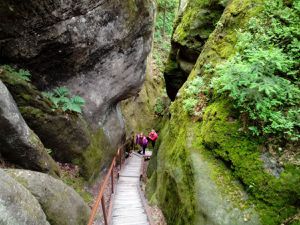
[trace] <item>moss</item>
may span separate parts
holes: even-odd
[[[146,187],[146,196],[150,203],[150,204],[157,205],[158,203],[158,201],[156,197],[155,190],[156,192],[157,182],[157,174],[154,170],[154,173],[151,174],[150,179],[148,179]]]
[[[218,21],[222,14],[226,4],[224,1],[216,0],[212,1],[208,1],[190,0],[183,14],[180,22],[174,31],[173,40],[175,42],[190,49],[200,52],[205,42],[209,36],[213,31]]]
[[[209,100],[202,121],[194,123],[182,109],[182,103],[186,96],[183,90],[186,83],[181,89],[177,98],[171,107],[171,119],[164,129],[162,141],[158,151],[157,159],[156,172],[150,173],[151,177],[149,190],[153,191],[153,185],[157,182],[157,187],[153,195],[148,196],[158,200],[168,221],[172,224],[180,224],[184,222],[188,224],[196,224],[194,219],[199,212],[197,208],[201,202],[187,204],[181,197],[188,199],[195,197],[193,193],[197,182],[190,179],[196,172],[189,159],[194,151],[204,157],[206,162],[210,162],[212,172],[210,179],[217,184],[220,191],[238,208],[243,210],[254,206],[260,217],[262,225],[277,225],[296,214],[299,207],[299,197],[300,169],[298,165],[284,164],[284,170],[278,179],[269,173],[261,159],[261,149],[265,141],[263,137],[255,138],[243,132],[242,125],[239,115],[232,106],[231,102],[219,96]],[[213,68],[235,54],[236,32],[236,28],[244,28],[250,18],[262,12],[264,1],[256,0],[249,0],[243,1],[235,0],[230,2],[213,33],[209,37],[195,66],[188,79],[193,79],[197,76],[202,76],[208,84],[214,74],[210,71],[205,69],[205,65],[209,65]],[[178,40],[183,39],[188,33],[178,29]],[[168,203],[178,201],[178,209],[172,208]],[[180,212],[187,212],[183,219],[175,216],[181,216]],[[249,195],[248,199],[244,200],[243,191]],[[172,214],[166,207],[170,207],[176,214]],[[166,194],[169,190],[174,195],[170,196]],[[176,67],[171,63],[167,69]],[[186,20],[187,26],[191,26],[190,21]],[[188,186],[191,191],[185,191]],[[196,208],[191,212],[191,206]]]
[[[90,193],[85,190],[85,182],[84,178],[80,177],[76,177],[72,176],[68,173],[64,171],[63,171],[61,176],[61,180],[66,184],[72,187],[83,199],[88,205],[91,205],[93,201],[94,198],[93,197]]]
[[[104,133],[102,129],[99,129],[96,133],[92,134],[91,138],[91,142],[89,146],[87,148],[82,155],[82,157],[73,161],[74,163],[79,165],[82,168],[81,173],[85,179],[86,179],[90,182],[92,182],[98,175],[101,170],[108,162],[112,157],[114,153],[110,146],[111,146]]]
[[[181,124],[183,129],[174,131],[172,128],[172,124],[168,123],[160,134],[159,140],[159,152],[157,156],[157,174],[153,173],[150,179],[147,190],[149,191],[147,195],[151,201],[157,200],[167,220],[168,224],[191,224],[194,219],[195,200],[192,170],[189,156],[185,144],[186,137],[184,131],[184,124]],[[153,194],[153,185],[157,182],[157,188]],[[176,135],[172,136],[173,131]]]
[[[235,113],[231,106],[230,102],[225,100],[219,100],[206,108],[200,131],[201,142],[202,148],[220,158],[229,165],[235,176],[242,181],[251,197],[251,201],[256,205],[261,217],[263,224],[275,224],[279,223],[284,219],[296,213],[297,202],[300,196],[300,189],[297,185],[300,181],[300,169],[292,165],[286,165],[285,170],[279,178],[274,177],[265,170],[262,160],[260,158],[260,141],[256,140],[240,131],[241,126],[240,121],[231,117]]]

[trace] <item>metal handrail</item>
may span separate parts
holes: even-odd
[[[112,201],[110,201],[109,209],[107,213],[106,211],[104,197],[103,195],[109,181],[109,178],[111,178],[111,185],[112,183],[111,194],[115,193],[114,192],[114,167],[116,166],[117,158],[119,161],[119,166],[120,166],[119,170],[121,170],[122,166],[122,147],[120,147],[117,152],[113,159],[108,172],[106,176],[99,189],[98,195],[96,200],[92,208],[92,210],[88,224],[89,225],[93,225],[97,211],[99,207],[100,201],[102,206],[104,221],[105,225],[108,225],[109,220],[111,211]]]

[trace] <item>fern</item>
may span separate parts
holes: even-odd
[[[69,95],[69,90],[65,87],[58,87],[54,89],[53,92],[54,92],[56,96],[60,97],[64,97]]]
[[[196,98],[190,98],[192,97],[188,98],[184,100],[183,101],[183,107],[186,112],[190,115],[191,115],[191,116],[195,114],[195,108],[198,102],[198,99]]]
[[[85,100],[79,96],[76,96],[70,97],[70,90],[65,87],[57,87],[59,88],[55,88],[52,92],[43,92],[43,96],[47,98],[52,102],[54,110],[55,109],[60,109],[64,111],[76,112],[77,113],[82,113],[82,107],[84,106],[85,102]]]
[[[26,81],[30,81],[31,75],[29,71],[27,70],[20,69],[17,73],[17,75],[21,78]]]

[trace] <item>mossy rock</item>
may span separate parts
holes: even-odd
[[[83,176],[84,178],[90,182],[93,182],[98,175],[99,175],[100,171],[104,169],[108,166],[116,152],[116,149],[112,148],[103,130],[102,129],[98,129],[98,131],[97,131],[91,135],[91,140],[90,144],[85,150],[81,157],[73,160],[73,162],[81,167],[81,171],[80,172]]]
[[[183,109],[183,101],[187,96],[184,90],[187,86],[187,81],[180,90],[176,99],[171,106],[171,119],[164,129],[162,142],[159,147],[156,163],[150,162],[156,170],[150,172],[149,186],[147,195],[149,199],[157,199],[169,224],[251,224],[278,225],[288,220],[298,213],[299,205],[299,179],[300,175],[299,166],[290,164],[281,165],[283,170],[279,176],[274,176],[267,166],[261,156],[265,139],[261,137],[255,138],[244,131],[242,122],[240,118],[240,113],[233,108],[233,103],[221,96],[213,95],[208,101],[202,118],[190,118]],[[210,35],[188,79],[192,80],[197,76],[202,76],[208,85],[214,74],[205,68],[208,64],[212,69],[236,53],[235,45],[237,40],[237,28],[245,28],[250,18],[262,12],[264,1],[252,0],[246,1],[232,0],[227,6],[215,29]],[[177,202],[177,209],[168,210],[169,202]],[[172,191],[172,196],[167,195],[168,190]],[[156,184],[156,190],[152,187]],[[181,212],[185,212],[182,216]]]
[[[80,196],[70,187],[69,187],[61,181],[44,174],[36,172],[24,170],[19,170],[9,169],[5,171],[13,178],[21,183],[26,189],[30,191],[33,196],[37,199],[46,215],[49,222],[53,225],[67,225],[71,224],[78,225],[82,225],[87,224],[90,214],[90,209]]]
[[[121,103],[121,108],[122,114],[124,118],[127,136],[129,137],[137,133],[144,132],[145,134],[150,133],[151,129],[155,129],[159,128],[162,120],[162,117],[155,114],[155,106],[157,102],[157,99],[164,97],[163,89],[164,91],[164,83],[162,78],[157,76],[153,74],[151,62],[152,61],[148,60],[146,72],[146,76],[145,81],[141,90],[137,96],[129,98]],[[169,99],[167,97],[166,106],[169,102]]]
[[[178,91],[187,79],[203,47],[209,36],[214,30],[222,14],[227,3],[227,1],[216,0],[210,1],[189,0],[182,15],[180,15],[175,23],[174,32],[172,38],[172,48],[165,68],[164,75],[166,82],[166,86],[167,92],[172,101],[174,100]]]
[[[179,19],[180,21],[174,31],[173,37],[173,41],[183,46],[198,52],[201,52],[202,48],[209,36],[214,30],[216,25],[220,18],[223,12],[228,1],[215,0],[211,1],[207,0],[189,0],[183,14]]]
[[[80,115],[74,114],[66,113],[61,110],[54,110],[52,107],[52,103],[46,98],[30,83],[22,79],[10,71],[6,70],[3,66],[0,70],[0,78],[7,86],[10,92],[14,98],[19,108],[22,115],[29,126],[39,137],[42,141],[46,148],[51,149],[53,157],[58,161],[67,162],[71,162],[73,159],[78,158],[89,144],[90,135],[87,124]]]
[[[168,224],[213,224],[232,225],[251,224],[255,225],[260,224],[258,215],[246,198],[247,194],[243,190],[242,186],[235,178],[222,162],[220,163],[210,155],[206,155],[200,136],[201,124],[192,122],[184,112],[179,110],[174,113],[175,108],[171,108],[174,116],[164,128],[159,138],[159,146],[157,158],[152,158],[150,162],[151,167],[156,164],[156,170],[149,174],[150,176],[147,186],[147,196],[150,202],[159,204],[162,209]],[[224,187],[224,183],[218,181],[220,180],[225,181],[229,191]],[[237,197],[235,193],[241,193]],[[155,164],[152,160],[156,160]]]
[[[93,181],[100,171],[106,167],[116,150],[111,148],[111,145],[106,136],[101,128],[95,130],[91,129],[81,115],[63,112],[62,110],[54,110],[52,107],[52,103],[46,98],[30,82],[26,81],[15,75],[15,74],[0,67],[0,78],[7,85],[15,100],[19,108],[22,115],[28,124],[37,134],[47,149],[51,149],[51,154],[57,161],[64,162],[75,162],[81,169],[81,173],[86,180]]]
[[[51,174],[55,176],[59,175],[59,168],[55,162],[47,152],[44,146],[40,140],[37,136],[28,126],[21,115],[14,100],[5,85],[4,85],[0,79],[0,123],[1,127],[0,134],[0,151],[2,156],[7,160],[25,168],[40,171]]]
[[[1,224],[10,225],[25,225],[29,224],[34,225],[48,225],[50,224],[47,220],[46,216],[37,200],[25,187],[10,176],[2,169],[0,169],[0,220]]]

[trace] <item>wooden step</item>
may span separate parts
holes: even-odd
[[[117,184],[117,189],[114,198],[112,213],[111,224],[114,225],[149,225],[148,219],[146,214],[142,200],[139,192],[139,188],[141,165],[143,158],[137,155],[133,154],[128,160],[124,168],[120,173],[119,180]]]

